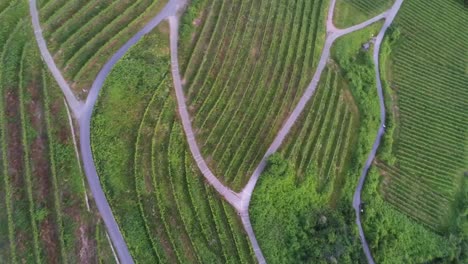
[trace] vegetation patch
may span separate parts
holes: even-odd
[[[94,113],[92,124],[92,147],[99,175],[108,199],[131,252],[136,262],[189,263],[250,263],[254,262],[249,243],[236,215],[205,182],[189,152],[185,137],[177,115],[177,111],[170,73],[169,41],[164,24],[142,39],[114,68],[106,82]]]
[[[225,183],[237,191],[243,187],[286,118],[297,102],[310,81],[321,53],[325,36],[324,23],[327,4],[323,0],[311,1],[289,1],[285,0],[265,1],[220,1],[206,0],[196,1],[183,18],[181,42],[181,66],[188,106],[193,120],[196,136],[204,156],[215,173]]]

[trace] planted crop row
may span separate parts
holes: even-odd
[[[93,214],[87,214],[84,207],[82,175],[78,168],[73,146],[71,143],[67,119],[63,119],[63,98],[58,87],[50,88],[46,81],[45,73],[35,42],[28,43],[34,37],[28,11],[28,1],[13,1],[0,15],[0,38],[1,56],[0,83],[1,99],[0,108],[1,144],[1,174],[5,176],[0,185],[1,190],[0,207],[4,213],[1,218],[4,224],[0,231],[0,244],[4,245],[0,251],[0,260],[9,263],[27,263],[60,262],[64,263],[89,262],[83,255],[88,255],[90,248],[82,249],[75,235],[80,230],[82,239],[90,238],[89,243],[93,242],[92,228],[81,229],[85,224],[90,226],[95,219]],[[45,1],[40,5],[48,5]]]
[[[412,1],[405,4],[397,19],[401,35],[401,43],[393,52],[393,82],[398,91],[399,129],[398,136],[395,140],[394,154],[396,158],[395,166],[381,169],[392,176],[383,189],[385,193],[391,191],[391,195],[386,199],[407,214],[436,230],[446,227],[454,213],[450,209],[457,203],[460,180],[463,176],[462,171],[466,164],[466,142],[465,137],[468,127],[466,122],[467,112],[462,110],[468,108],[467,92],[465,88],[467,79],[463,69],[467,58],[459,52],[468,40],[466,35],[461,34],[455,29],[461,26],[466,17],[461,3],[451,2],[444,3],[436,2],[428,4],[423,1]],[[448,14],[445,19],[440,16],[441,12]],[[417,196],[417,203],[413,201],[413,196]],[[414,192],[424,187],[424,191]]]
[[[340,187],[335,184],[343,184],[342,174],[351,154],[350,144],[356,140],[353,130],[357,127],[355,123],[357,113],[352,109],[356,107],[354,101],[347,97],[343,82],[339,74],[333,70],[328,68],[323,75],[315,96],[307,106],[300,120],[290,133],[281,151],[295,166],[299,179],[304,180],[305,177],[314,177],[316,191],[327,196],[333,196],[332,191],[340,191],[332,189]]]
[[[6,150],[8,146],[8,137],[6,127],[7,121],[7,117],[4,110],[6,101],[4,96],[5,92],[4,87],[2,84],[3,76],[3,71],[0,70],[0,121],[0,129],[1,165],[1,173],[3,180],[0,184],[0,192],[5,195],[0,198],[0,208],[4,213],[0,215],[3,225],[1,225],[0,234],[0,243],[7,245],[0,253],[2,257],[5,261],[10,261],[16,263],[18,260],[18,255],[16,246],[14,212],[14,199],[15,191],[13,188],[13,179],[10,178],[9,167],[8,152]],[[0,15],[2,24],[8,21],[17,29],[13,31],[13,34],[4,32],[0,35],[1,47],[1,61],[3,62],[6,55],[6,49],[3,48],[11,42],[12,37],[17,31],[18,27],[14,26],[17,23],[4,18],[4,11]],[[10,10],[10,4],[4,9],[6,10]],[[8,29],[8,25],[5,25],[4,29]]]
[[[79,94],[86,93],[94,78],[107,59],[137,31],[158,12],[164,2],[160,1],[141,0],[135,1],[112,1],[84,2],[77,0],[65,2],[54,0],[43,6],[40,11],[41,21],[47,41],[57,63],[64,73],[67,80],[71,83],[74,90]]]
[[[309,79],[312,72],[311,61],[304,61],[305,55],[310,59],[315,46],[310,41],[315,41],[319,18],[323,10],[321,1],[301,1],[297,2],[285,1],[260,1],[256,2],[245,0],[231,3],[238,12],[228,13],[226,9],[219,9],[221,16],[225,14],[226,19],[221,21],[210,19],[213,15],[209,13],[196,43],[182,49],[192,51],[185,75],[190,106],[193,110],[194,124],[199,131],[197,136],[202,146],[202,153],[214,160],[210,165],[218,175],[224,175],[224,180],[236,188],[240,187],[245,183],[254,164],[259,160],[273,138],[277,130],[305,87],[303,79]],[[202,62],[198,71],[194,70],[196,62]],[[216,12],[217,8],[209,11]],[[208,33],[212,38],[207,38]],[[209,23],[215,23],[214,27]]]
[[[137,145],[135,160],[135,176],[137,180],[137,189],[140,199],[147,200],[141,208],[150,238],[154,232],[158,232],[153,228],[158,226],[158,221],[163,222],[164,230],[160,231],[157,236],[160,240],[165,239],[172,247],[166,247],[157,253],[159,257],[174,252],[178,254],[178,258],[187,260],[188,248],[193,248],[195,257],[202,262],[220,260],[221,247],[218,251],[213,251],[212,247],[217,245],[212,245],[213,237],[219,236],[211,230],[214,228],[211,212],[205,217],[206,211],[204,213],[196,212],[200,208],[200,204],[206,200],[206,194],[201,195],[193,192],[200,189],[193,186],[195,180],[187,177],[200,177],[196,181],[201,182],[201,175],[193,175],[185,160],[179,158],[184,156],[185,148],[181,131],[177,124],[170,125],[172,113],[173,103],[168,103],[173,99],[167,99],[162,110],[158,110],[161,103],[156,103],[155,99],[164,100],[162,96],[154,96],[147,108],[144,115],[137,141]],[[158,161],[156,172],[150,180],[143,179],[147,165],[145,165],[152,156],[153,162]],[[162,195],[157,195],[153,203],[158,203],[157,213],[152,209],[147,196],[154,196],[157,190],[162,191],[159,186],[167,191]],[[150,151],[143,142],[147,142],[147,136],[158,139],[153,144],[151,157],[146,152]],[[185,232],[187,236],[185,242],[180,240],[181,232]],[[203,216],[205,224],[200,224],[194,220]],[[223,257],[226,258],[234,252],[228,250]],[[161,170],[168,170],[163,174]],[[168,153],[163,153],[165,148]],[[147,224],[152,221],[155,223]],[[178,228],[174,229],[175,224]]]

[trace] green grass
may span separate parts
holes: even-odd
[[[98,171],[108,199],[135,261],[141,263],[173,263],[177,262],[188,263],[200,262],[205,263],[253,263],[253,256],[249,244],[237,218],[232,218],[232,209],[227,209],[216,192],[206,185],[189,152],[181,126],[177,117],[177,111],[169,69],[170,60],[168,46],[167,23],[161,26],[135,46],[116,66],[109,77],[103,89],[94,114],[92,128],[92,145]]]
[[[193,122],[201,149],[210,166],[221,180],[236,190],[243,187],[286,117],[291,110],[310,80],[322,48],[325,34],[322,20],[327,6],[326,1],[254,1],[194,1],[195,8],[190,10],[183,19],[180,48],[185,89],[191,114],[194,118]]]
[[[0,263],[18,263],[67,262],[72,263],[93,261],[95,249],[81,249],[84,243],[93,243],[93,229],[96,219],[94,212],[88,213],[84,203],[84,187],[82,183],[83,175],[79,168],[76,158],[60,89],[55,85],[41,61],[38,50],[34,41],[34,37],[29,19],[28,6],[27,2],[12,1],[0,15],[0,39],[1,43],[0,84],[1,90],[0,116],[1,140],[0,147],[2,163],[1,167],[2,181],[0,188],[2,195],[0,202],[2,226],[0,230]],[[80,250],[86,254],[80,259]]]
[[[394,1],[395,0],[337,0],[333,18],[335,26],[339,28],[345,28],[354,25],[358,24],[379,14],[390,8]]]
[[[164,5],[165,1],[140,0],[136,1],[93,1],[75,0],[71,1],[51,0],[40,9],[40,17],[45,36],[50,50],[58,66],[76,93],[81,97],[85,96],[98,72],[104,64],[128,39],[145,25],[149,20],[155,16]]]
[[[309,238],[312,242],[305,242],[300,239],[300,233],[317,232],[301,227],[302,223],[310,211],[318,210],[325,214],[333,221],[337,221],[337,228],[343,228],[348,229],[352,223],[345,223],[342,218],[340,206],[345,206],[340,202],[344,183],[354,178],[348,172],[350,168],[349,162],[353,152],[351,146],[356,145],[359,122],[359,115],[357,107],[346,83],[340,73],[336,70],[336,66],[330,66],[323,73],[321,81],[316,93],[285,142],[280,151],[288,170],[277,175],[272,170],[272,166],[281,166],[272,161],[261,177],[253,198],[251,211],[253,226],[257,233],[259,242],[269,263],[284,263],[317,261],[328,254],[340,262],[351,258],[356,262],[360,257],[359,251],[355,251],[356,243],[350,242],[356,234],[345,232],[342,239],[344,245],[330,240],[328,245],[315,250],[309,247],[310,243],[319,244],[326,241],[319,242],[321,238],[313,236]],[[334,248],[345,247],[343,254],[328,253]],[[269,220],[270,214],[275,216],[273,221]],[[310,227],[314,229],[319,227]]]

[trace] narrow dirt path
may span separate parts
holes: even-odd
[[[385,130],[386,111],[380,74],[379,62],[380,48],[386,31],[392,23],[404,0],[397,0],[387,13],[384,24],[377,37],[374,45],[373,56],[376,78],[377,90],[379,98],[380,108],[380,126],[374,143],[365,165],[363,169],[356,188],[353,199],[353,205],[356,216],[356,222],[358,226],[361,241],[368,263],[373,264],[375,263],[372,256],[369,246],[366,240],[363,228],[362,229],[360,208],[361,200],[361,192],[369,169],[375,156]]]

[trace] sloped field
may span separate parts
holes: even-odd
[[[408,215],[434,229],[441,231],[453,225],[457,210],[463,208],[463,196],[468,160],[467,146],[468,140],[468,76],[466,70],[468,55],[467,49],[468,37],[465,31],[468,12],[460,1],[430,2],[416,0],[405,2],[396,21],[396,26],[401,32],[401,36],[393,50],[389,67],[389,83],[396,95],[395,118],[396,126],[393,149],[395,161],[392,165],[382,163],[380,167],[384,176],[382,192],[386,200]]]
[[[0,141],[0,195],[0,263],[41,263],[94,262],[102,252],[111,252],[108,243],[98,251],[94,248],[96,244],[95,235],[97,220],[92,213],[87,211],[85,204],[85,188],[82,173],[76,158],[65,105],[59,89],[54,83],[40,59],[30,24],[27,1],[8,1],[0,13]]]
[[[217,176],[235,190],[239,190],[246,182],[287,116],[292,109],[311,79],[323,45],[324,31],[324,11],[327,6],[327,1],[288,1],[284,0],[264,1],[239,0],[235,1],[208,1],[198,1],[199,13],[193,13],[185,17],[181,40],[182,66],[186,94],[198,141],[204,156]]]
[[[133,256],[137,262],[158,263],[253,263],[254,259],[247,238],[233,209],[219,198],[215,191],[207,185],[196,167],[188,150],[182,128],[178,118],[169,67],[168,35],[161,32],[167,32],[167,24],[162,24],[154,33],[146,37],[136,46],[118,63],[106,82],[99,100],[93,119],[92,139],[94,156],[102,183],[115,215]]]

